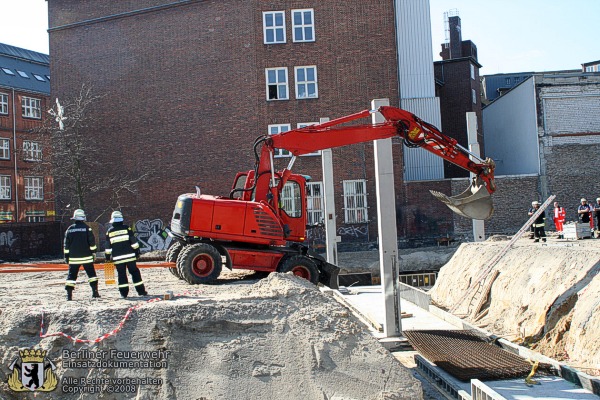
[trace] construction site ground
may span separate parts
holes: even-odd
[[[64,272],[0,274],[0,399],[22,399],[24,394],[8,389],[9,367],[24,348],[44,348],[55,365],[59,384],[72,383],[44,394],[44,398],[61,399],[239,399],[433,399],[442,398],[426,381],[418,381],[410,352],[394,357],[376,339],[372,329],[332,296],[293,276],[275,273],[262,280],[249,271],[224,272],[215,285],[190,286],[161,268],[141,270],[151,297],[138,298],[133,291],[129,299],[121,299],[115,286],[101,285],[101,299],[91,299],[84,272],[80,273],[74,301],[65,302]],[[400,252],[401,269],[417,270],[431,259],[447,258],[431,294],[436,305],[448,309],[458,306],[455,313],[489,331],[525,345],[593,375],[598,371],[600,332],[600,279],[597,274],[600,257],[600,240],[561,240],[551,237],[546,244],[520,239],[497,265],[500,274],[492,285],[486,313],[475,318],[469,316],[470,302],[455,304],[470,290],[473,277],[507,242],[503,240],[464,244],[459,247],[420,249]],[[78,356],[88,356],[82,350],[109,351],[151,350],[162,351],[160,358],[149,361],[166,362],[155,368],[66,368],[65,349],[76,351]],[[86,378],[85,384],[96,383],[103,379],[144,378],[155,379],[150,382],[134,382],[135,393],[117,394],[107,392],[108,382],[97,393],[77,391],[78,384],[64,378]],[[340,264],[346,272],[366,270],[376,273],[378,269],[378,252],[340,253]],[[62,333],[82,339],[96,339],[117,328],[129,309],[136,306],[120,330],[96,344],[77,343],[62,336],[40,337],[41,319],[44,312],[44,334]],[[414,310],[415,320],[403,319],[404,328],[430,329],[431,317],[426,315],[421,326]],[[170,291],[175,294],[175,299],[154,301]],[[377,314],[378,307],[368,313]]]

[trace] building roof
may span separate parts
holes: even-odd
[[[49,95],[50,93],[50,79],[49,56],[45,54],[0,43],[0,86],[43,93]]]

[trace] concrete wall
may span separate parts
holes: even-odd
[[[534,82],[531,78],[483,109],[483,128],[486,139],[485,146],[485,154],[496,161],[496,174],[501,175],[510,175],[539,173],[539,165]]]

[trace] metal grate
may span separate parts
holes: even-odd
[[[471,379],[490,380],[526,377],[531,372],[531,364],[522,358],[487,342],[484,338],[474,331],[422,330],[424,331],[408,331],[404,332],[410,343],[419,353],[445,371],[463,382]],[[551,373],[551,364],[539,364],[538,373],[547,374]]]

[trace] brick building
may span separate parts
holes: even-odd
[[[316,122],[323,117],[335,118],[368,108],[371,98],[387,98],[435,124],[440,124],[411,106],[419,103],[422,96],[400,100],[403,79],[420,79],[398,60],[400,38],[407,43],[414,32],[403,33],[404,21],[413,21],[417,29],[430,34],[428,0],[406,3],[392,1],[368,2],[361,1],[331,2],[284,0],[266,3],[257,1],[181,1],[147,0],[76,2],[65,0],[48,0],[52,82],[52,95],[63,99],[77,93],[82,83],[90,85],[104,100],[94,108],[96,122],[92,132],[105,157],[97,174],[112,174],[119,170],[152,172],[151,177],[140,184],[138,193],[123,200],[123,210],[129,219],[156,218],[169,222],[176,197],[198,185],[205,194],[228,195],[235,173],[253,168],[252,142],[260,135],[279,132]],[[369,143],[333,149],[338,231],[343,243],[375,242],[377,230],[373,145]],[[394,142],[398,232],[403,237],[445,237],[453,228],[453,214],[427,192],[432,189],[450,192],[453,184],[442,176],[422,182],[407,182],[402,158],[405,151],[400,140]],[[293,170],[313,177],[309,190],[312,222],[321,220],[321,164],[319,154],[299,157]],[[108,194],[88,200],[88,213],[93,217],[103,212]],[[280,166],[288,164],[289,156],[282,151],[276,157]],[[418,14],[399,19],[398,6]],[[432,67],[430,79],[433,88],[433,62],[419,62],[418,68]],[[421,49],[431,58],[430,48]]]
[[[35,165],[47,155],[39,135],[31,131],[42,124],[42,113],[49,108],[50,78],[49,59],[48,55],[0,43],[0,222],[38,222],[54,220],[55,211],[54,202],[54,189],[52,176],[42,173]]]
[[[529,182],[523,185],[524,192],[531,194],[529,199],[523,198],[515,188],[512,201],[516,213],[521,213],[525,222],[525,211],[533,200],[545,200],[550,194],[555,194],[558,200],[567,210],[567,221],[576,221],[576,211],[580,198],[584,197],[593,202],[600,194],[600,185],[594,174],[594,168],[598,161],[600,150],[600,72],[538,72],[486,107],[483,112],[487,154],[496,160],[498,174],[515,182]],[[498,221],[494,221],[499,229]],[[532,184],[535,191],[531,192]]]
[[[448,21],[449,41],[443,44],[441,53],[442,61],[434,62],[434,67],[436,83],[436,94],[440,99],[442,128],[445,133],[453,136],[464,148],[468,148],[466,112],[475,112],[477,116],[478,141],[482,149],[484,149],[484,142],[481,115],[482,117],[481,88],[479,74],[480,65],[477,60],[477,48],[471,40],[462,40],[461,27],[461,20],[459,16],[449,16]],[[444,178],[468,177],[469,173],[463,169],[445,161],[444,166]]]

